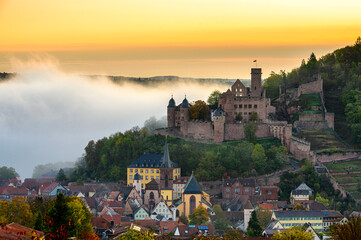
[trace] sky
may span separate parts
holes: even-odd
[[[185,77],[249,78],[250,68],[255,66],[253,60],[257,59],[259,67],[264,69],[264,79],[271,71],[290,70],[298,66],[302,59],[307,59],[312,51],[317,56],[321,56],[340,47],[354,43],[361,31],[361,1],[351,0],[340,1],[312,0],[299,1],[295,0],[260,0],[256,1],[244,0],[134,0],[130,1],[116,0],[64,0],[60,1],[38,0],[0,0],[0,71],[14,71],[10,61],[14,58],[26,61],[36,56],[51,56],[59,62],[59,67],[66,72],[144,77],[163,75],[175,75]]]

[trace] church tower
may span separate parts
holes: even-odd
[[[260,68],[252,68],[251,71],[251,86],[250,93],[251,91],[251,96],[261,96],[262,90],[262,69]]]

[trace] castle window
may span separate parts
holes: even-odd
[[[130,173],[133,173],[133,169],[130,169]]]
[[[236,103],[234,106],[235,110],[237,107]]]
[[[240,103],[239,108],[242,108],[242,105]]]
[[[247,115],[247,112],[244,112],[244,115]]]
[[[244,108],[247,108],[247,105],[245,103]]]
[[[254,108],[257,109],[257,104],[256,105],[255,103]]]
[[[252,105],[250,104],[249,103],[248,108],[252,108]]]
[[[251,115],[251,112],[247,113],[250,115]]]

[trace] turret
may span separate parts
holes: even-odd
[[[140,195],[142,198],[142,188],[141,177],[139,173],[136,173],[134,176],[133,184],[133,188],[134,186],[136,190]]]
[[[262,90],[261,92],[262,86],[262,78],[261,80],[262,74],[262,69],[260,68],[252,68],[251,71],[251,87],[250,92],[251,90],[251,96],[261,96]]]
[[[175,127],[175,112],[176,106],[175,101],[172,96],[170,100],[169,99],[169,103],[167,109],[167,115],[168,127]]]

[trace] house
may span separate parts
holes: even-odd
[[[133,211],[133,216],[134,220],[143,220],[147,218],[149,218],[149,216],[148,209],[147,209],[143,206],[141,206],[139,207]]]
[[[183,223],[179,223],[172,231],[168,236],[170,235],[174,236],[174,239],[185,239],[190,238],[196,235],[201,235],[205,236],[210,235],[214,235],[215,231],[214,225],[184,225]]]
[[[144,205],[149,209],[152,211],[155,207],[161,200],[162,196],[161,197],[160,187],[158,183],[154,178],[153,180],[146,184],[145,190],[143,195],[144,197]]]
[[[263,186],[265,187],[260,187],[260,195],[263,195],[267,201],[276,201],[278,200],[278,196],[279,188],[275,186]]]
[[[323,215],[323,225],[324,231],[327,231],[329,227],[330,226],[334,224],[342,224],[349,221],[348,220],[348,219],[344,217],[341,213],[335,210],[324,210],[322,211]]]
[[[312,239],[315,240],[320,240],[322,239],[314,229],[312,226],[313,225],[309,223],[305,223],[302,227],[302,228],[305,232],[309,232],[312,233],[312,237],[313,235]]]
[[[165,202],[166,201],[162,200],[156,206],[152,212],[150,217],[154,220],[160,220],[164,218],[167,220],[171,219],[174,220],[175,220],[175,213],[174,211],[174,216],[172,211]]]
[[[309,200],[310,196],[309,191],[305,190],[294,190],[291,192],[290,199],[291,203],[294,204],[296,200],[297,201],[302,201]]]
[[[285,229],[280,222],[281,221],[275,220],[271,220],[267,225],[263,232],[262,231],[262,236],[265,237],[271,237],[276,233],[280,231],[286,230]]]
[[[222,187],[222,197],[227,200],[228,200],[232,199],[241,194],[243,195],[245,194],[253,196],[255,193],[255,179],[224,179],[224,181]]]
[[[181,198],[184,188],[186,185],[189,179],[189,177],[180,177],[173,181],[173,199],[177,199]]]
[[[313,228],[317,231],[319,232],[323,232],[323,213],[319,211],[274,211],[272,215],[271,219],[278,220],[282,225],[285,229],[287,229],[296,226],[302,226],[306,223],[310,223]]]
[[[61,183],[53,182],[55,183],[51,183],[45,186],[40,188],[39,191],[41,191],[41,195],[46,196],[55,196],[59,193],[61,192],[65,194],[66,192],[67,194],[67,189],[60,184]]]

